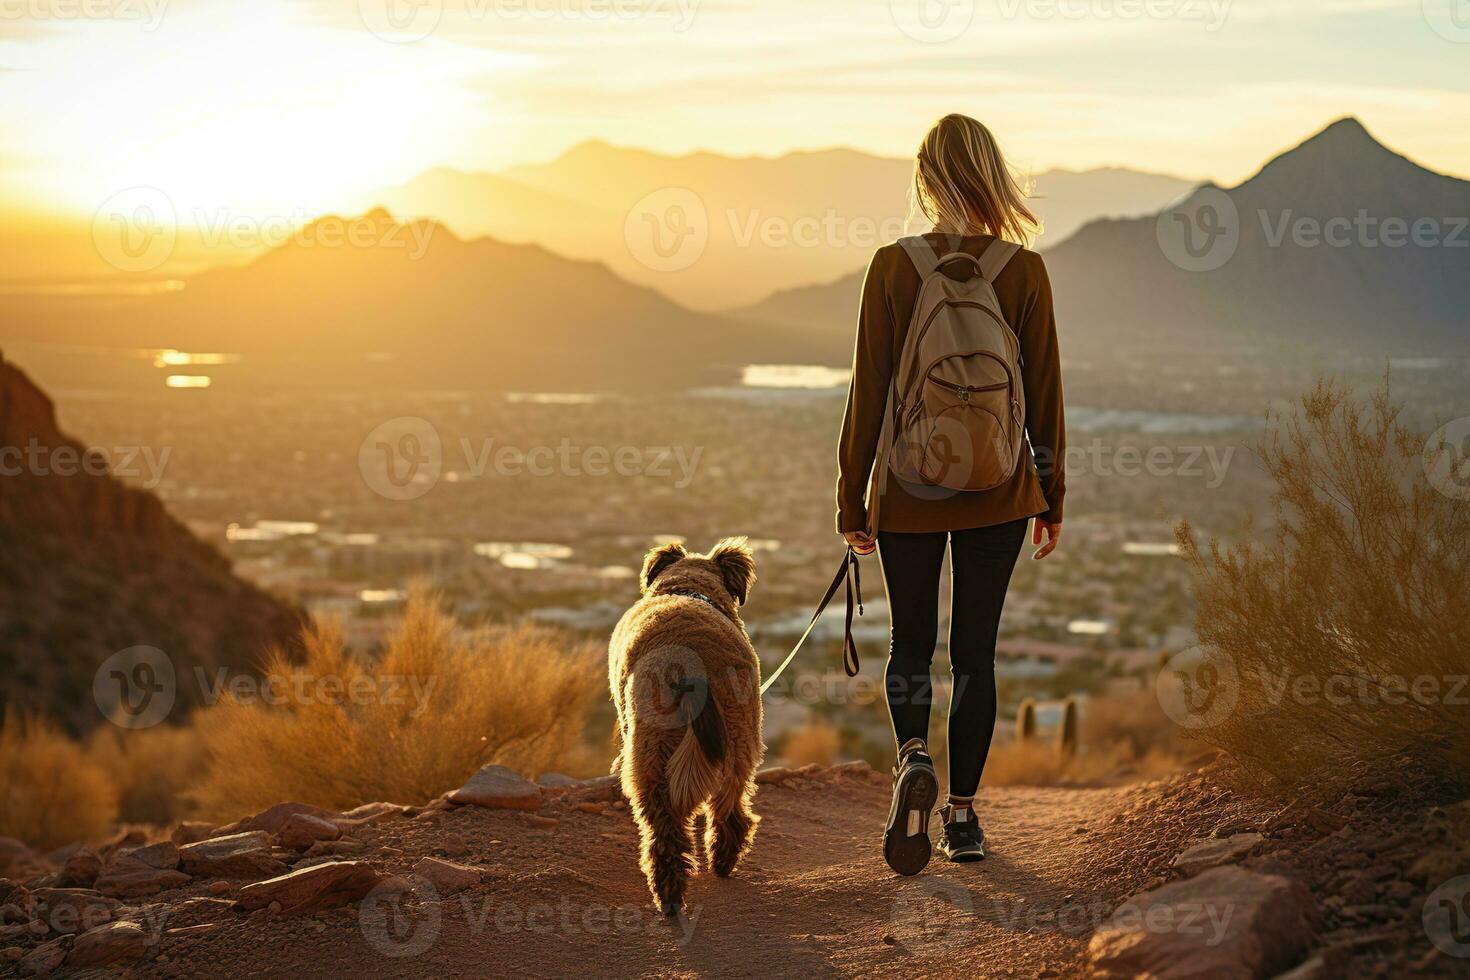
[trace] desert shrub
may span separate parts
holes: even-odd
[[[1207,695],[1230,709],[1201,713],[1197,736],[1227,752],[1254,784],[1287,792],[1340,790],[1362,772],[1412,763],[1451,781],[1463,781],[1470,770],[1470,715],[1463,706],[1470,610],[1470,505],[1434,488],[1425,475],[1426,440],[1401,423],[1399,410],[1382,390],[1366,400],[1351,398],[1334,384],[1320,382],[1289,418],[1277,419],[1262,456],[1275,483],[1276,527],[1264,541],[1200,549],[1186,523],[1177,533],[1192,568],[1198,608],[1196,629],[1215,682]]]
[[[1131,756],[1141,758],[1151,753],[1178,756],[1192,748],[1181,744],[1179,727],[1164,712],[1153,690],[1090,697],[1080,711],[1080,741],[1084,748],[1101,746],[1124,745]]]
[[[825,720],[814,717],[804,725],[788,733],[782,742],[781,754],[788,763],[795,766],[814,764],[829,766],[836,762],[841,746],[841,734],[837,728]]]
[[[118,818],[125,823],[164,824],[191,816],[193,809],[191,791],[207,770],[205,752],[197,733],[190,727],[162,726],[132,730],[112,725],[101,725],[90,734],[85,743],[87,757],[105,772],[117,790],[119,806]]]
[[[93,840],[107,833],[116,818],[118,810],[117,792],[104,770],[86,756],[82,748],[47,720],[8,712],[0,723],[0,835],[16,838],[44,851],[72,842]]]
[[[470,638],[459,632],[437,599],[416,593],[380,658],[358,658],[345,653],[339,629],[333,624],[314,624],[303,638],[304,660],[295,664],[276,653],[264,667],[270,700],[227,697],[195,717],[208,757],[208,771],[197,793],[202,814],[222,820],[289,799],[340,809],[378,800],[419,804],[459,785],[482,764],[499,763],[529,774],[559,768],[577,748],[591,705],[605,691],[606,675],[595,652],[587,644],[570,644],[557,632],[529,627],[511,628]]]

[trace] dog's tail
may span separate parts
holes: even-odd
[[[727,752],[727,734],[722,715],[705,678],[697,677],[670,682],[675,700],[676,723],[684,729],[684,736],[669,758],[667,770],[671,797],[684,809],[691,809],[709,797],[717,786],[718,781],[714,766],[723,761]]]

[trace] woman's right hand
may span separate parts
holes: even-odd
[[[842,534],[848,546],[859,556],[871,555],[876,549],[876,542],[866,531],[849,531]]]

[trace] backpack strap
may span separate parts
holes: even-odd
[[[934,272],[939,263],[940,253],[921,236],[910,236],[898,239],[896,243],[903,249],[913,264],[921,280],[925,279]]]
[[[980,274],[989,282],[993,283],[1006,266],[1019,250],[1021,246],[1017,244],[996,239],[984,250],[979,259],[979,266]]]

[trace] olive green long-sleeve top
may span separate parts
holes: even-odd
[[[1064,494],[1065,425],[1059,352],[1050,283],[1041,255],[1022,248],[995,279],[994,286],[1003,314],[1019,336],[1026,407],[1025,423],[1030,449],[1009,481],[990,490],[916,496],[887,473],[879,513],[880,531],[929,532],[983,527],[1039,515],[1053,523],[1062,521]],[[895,243],[878,248],[869,266],[863,288],[851,382],[839,444],[839,477],[837,487],[837,530],[845,532],[867,528],[865,496],[877,451],[892,372],[900,357],[921,280],[903,247]],[[994,240],[990,235],[965,236],[958,249],[977,256]],[[938,236],[925,236],[932,244]]]

